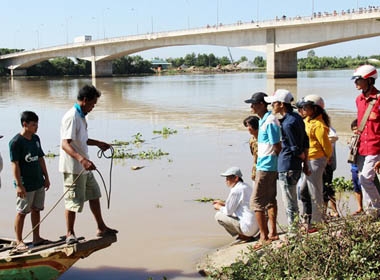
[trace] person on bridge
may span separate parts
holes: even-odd
[[[371,65],[362,65],[353,72],[352,79],[353,79],[357,90],[362,92],[356,97],[357,117],[360,131],[358,152],[359,155],[357,164],[359,171],[359,180],[361,184],[363,193],[363,198],[367,203],[369,208],[374,208],[378,216],[380,213],[380,195],[374,183],[375,173],[375,163],[380,160],[380,96],[379,92],[375,87],[375,80],[377,79],[378,75],[376,68]],[[363,119],[366,121],[364,127],[361,123]]]
[[[278,239],[276,221],[277,223],[277,202],[276,198],[277,192],[277,169],[278,155],[281,151],[280,134],[280,126],[279,122],[271,112],[267,110],[267,103],[264,98],[267,94],[260,92],[255,92],[245,103],[251,104],[251,110],[253,114],[257,114],[260,119],[259,123],[258,142],[258,156],[257,160],[255,186],[251,198],[250,207],[255,211],[255,215],[260,229],[260,239],[253,249],[258,249],[262,246]],[[268,219],[270,227],[268,229]]]
[[[76,213],[83,211],[84,202],[88,200],[92,212],[97,224],[97,236],[102,237],[106,235],[115,234],[119,231],[107,227],[102,217],[100,202],[101,192],[98,184],[92,172],[96,167],[93,162],[89,160],[88,149],[88,145],[95,145],[104,151],[110,148],[109,144],[104,142],[88,138],[86,116],[94,108],[101,93],[93,86],[86,85],[78,92],[77,101],[74,105],[64,116],[61,123],[61,146],[59,162],[59,171],[63,173],[64,178],[65,200],[65,213],[67,230],[66,239],[66,244],[72,244],[78,241],[75,235],[74,228]]]

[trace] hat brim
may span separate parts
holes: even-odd
[[[282,102],[283,101],[279,101],[276,97],[277,96],[267,96],[269,97],[264,97],[265,102],[268,103],[278,102]]]

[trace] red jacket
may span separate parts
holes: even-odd
[[[377,97],[378,91],[376,88],[373,88],[368,98],[366,98],[362,92],[356,99],[358,126],[360,126],[361,121],[369,104],[370,100],[377,99],[373,107],[366,123],[362,132],[361,133],[359,141],[359,154],[364,156],[369,155],[376,155],[380,154],[380,98]]]

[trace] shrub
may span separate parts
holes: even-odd
[[[244,280],[249,279],[378,279],[380,274],[380,234],[380,223],[375,221],[368,215],[342,218],[336,222],[323,225],[318,233],[311,235],[304,235],[299,232],[290,238],[282,248],[265,247],[261,252],[251,251],[244,257],[248,262],[240,260],[229,267],[214,271],[211,276],[214,279]]]

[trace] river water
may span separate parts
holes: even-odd
[[[231,237],[214,221],[212,204],[194,201],[203,197],[224,199],[228,193],[228,189],[219,174],[231,165],[240,166],[246,181],[250,182],[249,175],[252,161],[248,145],[249,134],[242,124],[243,119],[250,114],[249,104],[244,103],[255,91],[264,91],[271,94],[277,88],[289,88],[297,99],[308,94],[317,94],[325,98],[326,108],[340,137],[337,145],[338,168],[334,176],[350,176],[349,166],[346,162],[347,140],[350,133],[350,123],[355,117],[355,98],[358,94],[350,78],[352,71],[318,71],[314,72],[298,72],[298,79],[267,80],[265,74],[257,73],[218,74],[105,78],[94,81],[103,94],[95,108],[88,116],[89,137],[110,142],[115,140],[130,141],[139,133],[145,141],[140,147],[128,146],[133,151],[161,150],[170,154],[156,160],[142,160],[132,159],[115,161],[112,174],[112,192],[110,209],[107,209],[105,195],[102,200],[103,215],[107,224],[119,230],[117,243],[78,262],[60,279],[162,279],[163,275],[171,279],[201,279],[194,267],[201,256],[232,241]],[[23,110],[34,110],[40,117],[38,132],[45,152],[58,153],[60,120],[65,112],[74,104],[78,90],[85,84],[94,82],[87,78],[1,78],[0,83],[0,115],[2,122],[0,133],[4,138],[0,140],[0,151],[4,160],[4,168],[1,175],[2,185],[0,192],[0,224],[3,236],[14,237],[13,224],[15,213],[15,191],[11,186],[12,178],[9,161],[8,142],[21,129],[19,118]],[[41,226],[42,237],[53,239],[65,234],[63,201],[46,219]],[[51,184],[46,199],[46,210],[50,209],[62,195],[62,176],[58,172],[58,158],[46,158]],[[77,236],[94,237],[96,230],[95,223],[87,205],[83,212],[77,216],[76,227]],[[108,184],[110,160],[96,157],[97,149],[90,148],[91,157]],[[178,132],[166,138],[152,133],[165,127]],[[279,192],[279,222],[285,225],[285,217]],[[27,217],[24,230],[24,235],[30,231],[30,221]],[[131,166],[144,166],[138,170],[132,170]]]

